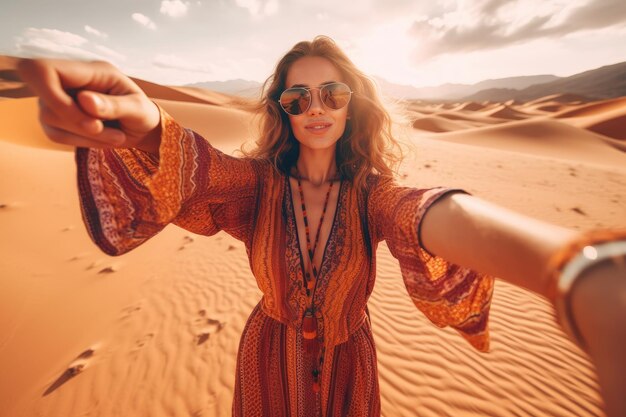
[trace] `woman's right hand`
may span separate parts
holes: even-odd
[[[18,65],[19,75],[39,97],[39,119],[45,133],[52,141],[78,147],[109,148],[137,148],[158,155],[161,131],[160,124],[160,114],[158,108],[134,82],[109,63],[102,61],[89,62],[49,59],[22,59]]]

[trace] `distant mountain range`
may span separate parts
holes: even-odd
[[[579,73],[568,77],[560,77],[553,75],[537,75],[512,77],[485,80],[474,84],[444,84],[439,86],[418,88],[413,86],[392,83],[380,77],[374,77],[384,94],[393,97],[404,99],[415,99],[441,101],[483,101],[502,102],[513,100],[520,102],[524,102],[553,94],[571,94],[590,100],[605,99],[626,96],[626,62],[622,62]],[[260,82],[238,79],[237,80],[206,82],[190,84],[190,86],[204,88],[224,93],[253,97],[258,96],[261,86]]]
[[[376,77],[376,80],[379,84],[384,94],[394,97],[409,99],[426,99],[449,100],[458,100],[464,97],[478,93],[485,90],[506,88],[516,90],[523,89],[533,85],[545,83],[557,80],[560,78],[553,75],[536,75],[532,76],[523,76],[484,80],[475,84],[457,84],[447,83],[439,86],[418,88],[410,85],[402,85],[391,83],[380,77]]]

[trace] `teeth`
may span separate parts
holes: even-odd
[[[310,128],[312,129],[322,129],[328,127],[328,125],[318,125],[320,126],[314,126]]]

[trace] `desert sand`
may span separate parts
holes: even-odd
[[[233,392],[236,351],[245,320],[261,296],[250,271],[243,244],[223,233],[209,238],[191,234],[172,225],[144,245],[121,257],[108,257],[91,242],[80,218],[72,149],[49,142],[37,124],[36,99],[24,94],[0,101],[0,277],[0,413],[6,417],[39,416],[229,416]],[[451,186],[464,188],[476,196],[540,219],[578,230],[626,225],[626,155],[623,150],[626,98],[591,103],[569,100],[564,94],[526,103],[403,103],[409,123],[396,126],[396,132],[409,148],[400,181],[414,187]],[[555,323],[551,307],[543,298],[497,279],[490,321],[491,353],[476,353],[455,331],[434,327],[411,303],[402,282],[398,265],[384,244],[378,249],[378,281],[369,305],[378,353],[383,415],[387,417],[412,416],[604,416],[596,378],[587,356],[565,337]],[[201,133],[216,146],[229,153],[254,137],[252,118],[222,94],[194,89],[146,83],[141,86],[182,124]]]

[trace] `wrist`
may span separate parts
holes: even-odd
[[[161,135],[161,129],[159,125],[152,131],[147,134],[135,147],[136,148],[143,151],[154,155],[159,158],[160,139]]]
[[[548,288],[547,293],[556,310],[556,317],[563,330],[582,348],[587,350],[586,343],[576,320],[581,317],[581,306],[588,306],[591,299],[608,290],[617,288],[616,280],[626,278],[621,275],[614,262],[622,262],[626,252],[626,230],[596,230],[583,233],[559,250],[550,258],[548,272]],[[606,303],[610,305],[602,305],[602,309],[621,308],[620,303],[598,300],[602,303]],[[613,279],[613,285],[606,285],[607,279]],[[602,278],[589,279],[600,274]]]
[[[154,155],[159,158],[159,152],[161,140],[162,130],[162,120],[160,108],[154,101],[150,101],[151,111],[156,111],[153,118],[155,119],[154,126],[136,145],[135,148]]]

